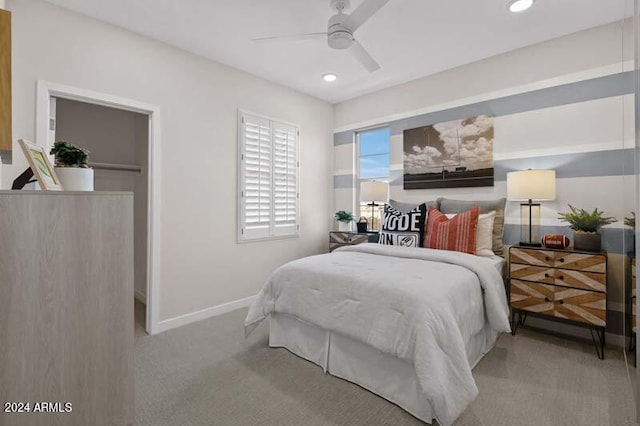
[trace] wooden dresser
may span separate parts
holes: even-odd
[[[594,253],[566,250],[514,246],[509,249],[509,263],[510,303],[512,310],[512,333],[515,334],[518,326],[523,324],[528,313],[550,319],[564,321],[590,329],[599,357],[604,358],[604,334],[607,317],[607,261],[606,252]],[[515,320],[516,313],[519,319]]]
[[[92,426],[133,424],[133,335],[134,331],[133,252],[133,197],[131,193],[8,191],[0,191],[0,402],[30,403],[28,412],[0,412],[0,426],[41,425]],[[54,412],[35,412],[35,403],[52,403]]]
[[[339,232],[330,232],[329,239],[329,251],[331,252],[340,247],[348,245],[355,245],[368,242],[377,243],[379,237],[379,233],[367,233],[345,232]]]

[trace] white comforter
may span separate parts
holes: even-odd
[[[451,425],[478,394],[466,353],[465,342],[482,328],[487,320],[496,332],[510,332],[506,296],[501,276],[487,259],[457,252],[367,244],[343,247],[332,253],[308,257],[291,262],[278,269],[270,276],[250,308],[245,323],[245,333],[249,333],[272,312],[289,314],[324,328],[353,338],[412,363],[424,392],[428,397],[436,418],[442,426]]]

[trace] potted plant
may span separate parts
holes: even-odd
[[[339,231],[343,232],[347,232],[352,230],[351,224],[354,220],[354,216],[351,212],[343,211],[339,211],[335,213],[335,218],[338,222],[339,226]]]
[[[94,187],[94,171],[87,164],[89,151],[64,141],[57,141],[49,153],[55,156],[55,170],[58,177],[64,190],[71,191],[93,191]]]
[[[593,251],[601,251],[601,235],[598,231],[602,226],[610,224],[618,220],[613,217],[605,217],[603,212],[596,209],[590,213],[583,209],[579,209],[569,204],[570,213],[559,213],[558,215],[561,221],[568,222],[570,226],[574,231],[574,249],[578,250]]]

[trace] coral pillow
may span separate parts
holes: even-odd
[[[496,211],[491,211],[490,213],[480,214],[478,220],[476,243],[476,256],[493,256],[496,254],[492,251],[494,222],[496,214]],[[447,218],[450,219],[454,218],[457,214],[446,214]]]
[[[428,214],[428,220],[424,247],[444,250],[465,252],[471,254],[476,254],[476,242],[479,213],[480,209],[476,206],[470,210],[456,215],[453,219],[448,219],[445,214],[430,206]]]

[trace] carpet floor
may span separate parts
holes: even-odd
[[[248,339],[244,338],[242,323],[246,314],[246,308],[153,336],[146,335],[143,328],[144,307],[136,302],[135,379],[136,424],[157,426],[266,425],[318,426],[323,425],[425,425],[398,407],[356,385],[323,373],[322,369],[282,349],[268,348],[268,324],[261,325]],[[456,422],[455,426],[478,425],[626,426],[635,424],[635,409],[632,388],[636,381],[629,377],[622,349],[609,348],[605,361],[599,361],[591,344],[568,340],[525,329],[516,336],[502,335],[494,349],[482,359],[473,372],[480,394]]]

